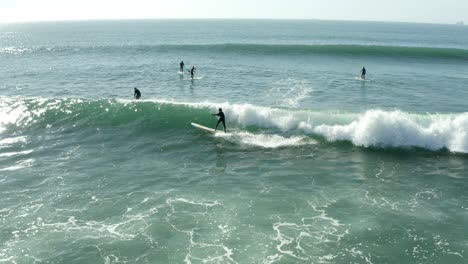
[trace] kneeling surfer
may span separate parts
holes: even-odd
[[[219,108],[219,112],[216,114],[211,114],[214,115],[219,116],[219,118],[215,128],[215,132],[216,131],[218,126],[220,122],[222,122],[225,134],[226,132],[227,134],[226,129],[225,120],[225,116],[222,110],[222,108]]]
[[[141,96],[141,93],[135,86],[134,91],[134,98],[138,100]]]

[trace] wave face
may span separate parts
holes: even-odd
[[[0,48],[0,54],[8,55],[37,54],[62,54],[66,55],[75,54],[114,54],[131,53],[146,54],[161,53],[173,51],[223,53],[251,54],[264,55],[320,55],[353,56],[392,57],[430,59],[441,59],[468,60],[468,50],[463,49],[451,48],[421,47],[389,46],[375,45],[292,45],[282,44],[278,45],[262,44],[207,44],[205,45],[130,45],[108,46],[67,46],[45,47],[30,48],[24,47],[6,47]]]
[[[211,126],[216,122],[210,115],[220,106],[226,114],[229,134],[217,136],[236,144],[272,148],[313,144],[317,141],[328,142],[347,141],[357,146],[385,148],[422,148],[433,151],[446,149],[452,152],[468,153],[468,113],[454,114],[413,114],[400,111],[368,110],[362,113],[356,113],[287,109],[264,107],[247,104],[213,103],[207,102],[191,103],[157,100],[141,101],[109,100],[50,99],[36,98],[22,99],[2,97],[0,107],[0,133],[19,133],[40,128],[64,128],[68,127],[89,128],[109,127],[113,129],[126,129],[131,128],[136,131],[155,133],[186,133],[187,129],[191,129],[189,122],[195,122]]]

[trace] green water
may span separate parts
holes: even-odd
[[[22,24],[0,26],[0,59],[6,67],[1,67],[0,96],[0,263],[428,263],[466,263],[468,243],[468,194],[467,189],[468,115],[466,111],[467,34],[462,26],[345,22],[289,21],[177,21],[129,21]],[[191,126],[190,121],[213,127],[217,120],[211,115],[221,107],[225,111],[229,133],[206,133]],[[177,72],[180,60],[196,65],[203,79],[192,81]],[[364,64],[368,70],[368,83],[355,79]],[[142,101],[131,100],[135,85],[142,91]],[[186,29],[194,22],[199,30],[194,32]]]

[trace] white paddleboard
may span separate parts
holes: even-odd
[[[181,75],[184,75],[184,72],[182,71],[177,72]]]
[[[215,129],[210,128],[196,123],[193,123],[192,121],[191,125],[198,129],[208,132],[214,133],[216,132]]]
[[[199,80],[205,78],[202,76],[200,77],[195,77],[192,79],[193,78],[188,78],[184,80]]]
[[[365,82],[369,82],[371,80],[367,79],[364,79],[360,77],[356,77],[353,79]]]

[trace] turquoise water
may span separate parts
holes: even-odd
[[[220,20],[150,20],[146,21],[69,22],[0,25],[0,190],[1,194],[0,263],[466,263],[468,259],[468,179],[465,171],[468,165],[468,116],[466,109],[468,70],[468,28],[464,26],[359,22]],[[211,116],[221,106],[226,114],[229,133],[206,134],[191,127],[190,121],[213,127],[217,119]],[[188,67],[195,66],[200,80],[189,80],[189,74],[178,75],[178,64],[182,59]],[[356,79],[363,65],[368,69],[367,82]],[[142,90],[142,101],[132,101],[134,86]]]

